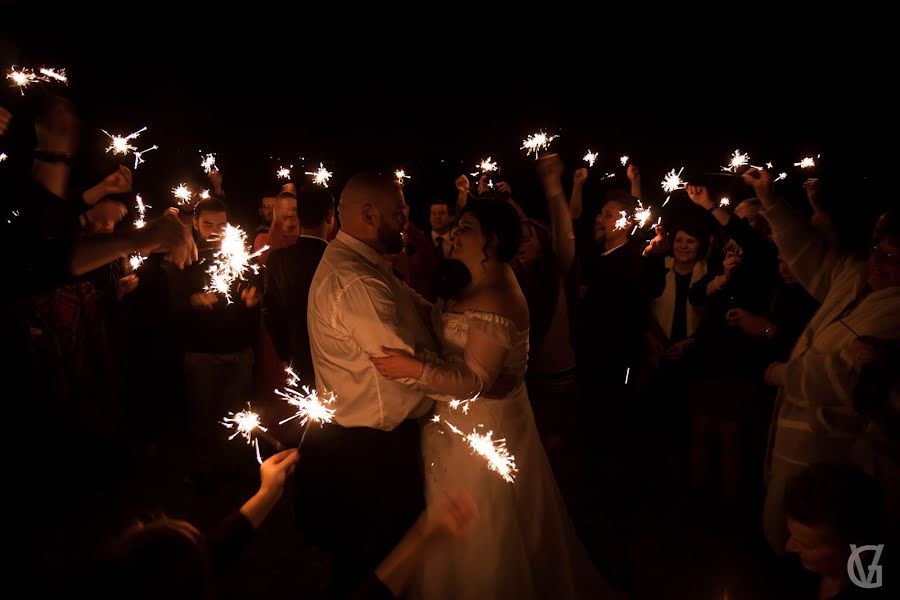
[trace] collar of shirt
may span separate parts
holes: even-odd
[[[440,234],[432,230],[431,234],[433,243],[437,243],[437,238],[441,237],[443,243],[449,243],[449,237],[450,233],[448,232],[445,234]]]
[[[338,233],[335,240],[345,245],[371,263],[386,273],[392,273],[392,264],[390,260],[363,242],[341,230]]]
[[[298,238],[306,238],[319,240],[323,242],[328,243],[326,239],[318,236],[312,235],[301,234]]]
[[[607,250],[602,253],[602,256],[606,256],[617,250],[627,244],[628,240],[625,240],[619,245],[611,249]]]

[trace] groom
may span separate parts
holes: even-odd
[[[340,232],[325,251],[312,282],[309,295],[308,328],[317,389],[335,393],[335,423],[320,428],[313,423],[296,469],[298,526],[308,543],[321,547],[329,553],[332,562],[331,597],[344,597],[387,555],[424,508],[424,498],[418,418],[426,413],[431,404],[413,380],[392,381],[381,377],[368,358],[382,353],[382,346],[404,349],[413,353],[434,352],[436,345],[418,310],[416,295],[392,273],[392,262],[385,256],[402,252],[402,231],[406,223],[404,196],[398,184],[386,176],[358,173],[345,185],[339,200]]]

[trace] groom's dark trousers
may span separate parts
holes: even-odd
[[[424,508],[424,494],[419,426],[415,420],[406,420],[391,432],[361,427],[345,428],[335,424],[320,426],[313,422],[300,451],[300,457],[295,471],[296,493],[296,522],[306,544],[324,549],[329,555],[332,569],[329,587],[329,598],[346,598],[367,575],[371,573],[410,528]]]

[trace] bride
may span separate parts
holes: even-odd
[[[385,357],[371,359],[384,377],[418,379],[436,401],[435,419],[422,421],[422,445],[427,501],[429,505],[450,489],[466,489],[475,500],[480,515],[478,525],[468,537],[448,543],[427,555],[413,597],[425,599],[538,599],[608,598],[613,594],[594,569],[572,528],[538,435],[524,382],[528,349],[528,307],[509,263],[517,254],[522,230],[521,220],[511,204],[495,200],[474,200],[464,209],[454,236],[452,256],[468,268],[470,281],[455,298],[435,304],[431,319],[441,344],[443,362],[424,362],[405,352],[383,347]],[[518,470],[512,483],[490,470],[482,457],[473,455],[467,442],[448,427],[448,422],[464,434],[493,432],[493,440],[504,438]],[[476,396],[491,389],[499,379],[512,382],[510,393],[501,399]],[[453,410],[449,399],[475,399]]]

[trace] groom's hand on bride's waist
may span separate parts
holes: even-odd
[[[501,373],[495,381],[492,387],[488,391],[481,394],[483,398],[494,399],[503,398],[511,394],[519,385],[521,379],[510,373]]]

